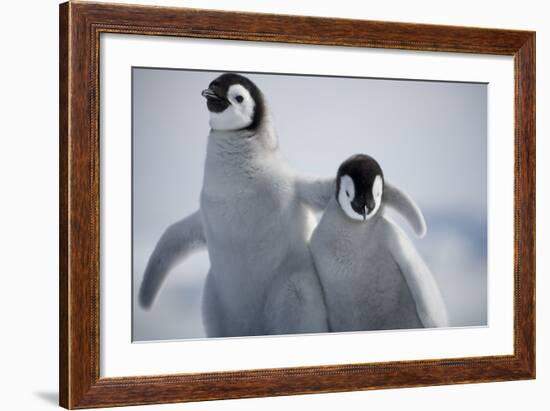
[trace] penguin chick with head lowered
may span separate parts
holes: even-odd
[[[448,325],[446,308],[438,287],[429,269],[403,230],[394,223],[385,213],[385,208],[394,198],[386,196],[384,176],[378,163],[371,157],[359,154],[351,157],[340,166],[337,175],[336,195],[332,198],[312,236],[310,247],[325,296],[330,331],[355,331],[443,327]]]
[[[168,228],[159,241],[149,260],[140,289],[139,301],[145,309],[151,306],[165,277],[172,267],[195,250],[207,247],[211,266],[206,280],[203,299],[203,321],[208,337],[317,332],[327,331],[327,320],[321,286],[309,252],[308,244],[315,221],[311,209],[321,210],[326,206],[334,189],[334,180],[302,177],[293,172],[282,158],[266,101],[262,93],[254,83],[244,76],[226,73],[216,78],[202,94],[206,98],[211,130],[208,139],[203,182],[199,210]],[[395,195],[414,224],[422,225],[414,207],[400,191],[395,189]]]

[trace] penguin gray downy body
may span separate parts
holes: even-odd
[[[318,276],[314,268],[308,245],[315,222],[312,210],[323,210],[335,189],[334,179],[304,177],[291,170],[281,156],[276,135],[265,99],[258,87],[247,78],[239,75],[226,73],[214,80],[203,93],[211,117],[199,210],[168,228],[159,241],[149,260],[140,289],[139,302],[145,309],[151,306],[166,276],[172,267],[183,260],[193,251],[207,248],[211,265],[206,281],[203,298],[203,321],[208,337],[325,332],[328,328],[324,300]],[[414,207],[398,189],[396,195],[415,220]]]
[[[386,206],[393,206],[396,199],[393,192],[387,193],[382,169],[373,158],[365,155],[356,155],[344,162],[338,170],[336,194],[330,201],[312,236],[310,248],[324,292],[331,331],[356,331],[444,327],[448,325],[446,308],[439,289],[429,269],[404,231],[385,214]],[[413,227],[420,237],[425,234],[425,223]]]

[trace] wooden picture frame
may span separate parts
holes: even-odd
[[[60,5],[60,275],[60,405],[69,409],[314,393],[528,379],[535,378],[535,32],[413,24],[198,10],[194,9],[70,2]],[[515,126],[514,355],[325,366],[170,375],[147,377],[100,378],[99,299],[100,194],[99,177],[99,53],[101,33],[123,33],[127,34],[259,41],[446,52],[475,53],[513,56],[515,76]]]

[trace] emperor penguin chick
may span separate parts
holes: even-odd
[[[207,247],[210,261],[210,270],[205,281],[202,316],[207,335],[211,337],[245,336],[271,334],[312,333],[326,332],[328,328],[322,291],[308,247],[314,221],[311,207],[324,207],[333,189],[333,180],[305,179],[292,172],[282,157],[266,100],[258,87],[246,77],[230,72],[215,78],[202,93],[209,113],[210,132],[208,136],[203,183],[198,211],[168,228],[159,241],[149,260],[140,291],[140,304],[146,308],[151,306],[166,276],[173,266],[184,259],[193,251]]]
[[[444,327],[448,325],[446,308],[439,289],[431,272],[404,231],[384,213],[388,205],[399,211],[401,207],[393,205],[394,197],[386,195],[384,175],[377,161],[368,155],[359,154],[351,157],[340,165],[337,175],[336,191],[313,234],[310,246],[315,265],[320,278],[325,297],[330,331],[355,331]],[[423,235],[426,227],[416,233]]]

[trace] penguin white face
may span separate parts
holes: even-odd
[[[214,130],[237,130],[256,127],[263,112],[263,102],[261,94],[258,88],[246,77],[235,74],[223,74],[212,82],[207,89],[201,93],[207,100],[207,105],[210,115],[210,127]]]
[[[356,155],[345,161],[340,167],[337,176],[337,197],[338,203],[346,215],[353,220],[362,221],[366,221],[376,215],[382,202],[383,188],[383,176],[381,168],[373,158],[365,155]]]
[[[247,127],[253,122],[254,109],[255,103],[250,94],[243,86],[238,84],[230,86],[230,87],[227,93],[227,100],[229,103],[226,109],[220,112],[210,111],[210,128],[217,130],[239,130]]]

